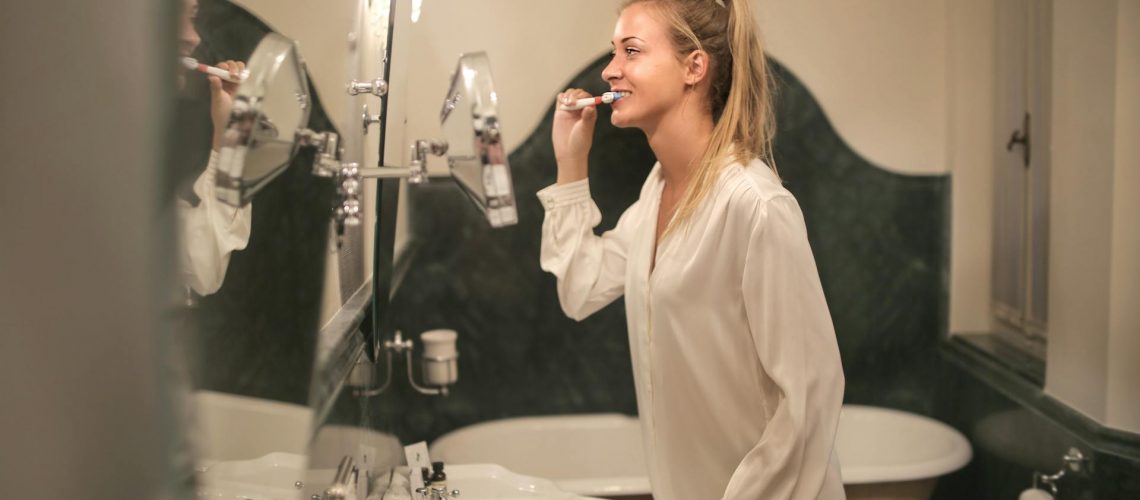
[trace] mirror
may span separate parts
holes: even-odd
[[[219,153],[219,170],[217,180],[218,198],[234,206],[247,204],[255,193],[285,170],[299,146],[295,138],[308,122],[310,108],[308,87],[304,72],[304,64],[294,41],[272,32],[265,35],[254,51],[248,63],[249,73],[242,81],[235,97],[229,123],[223,135],[222,147]]]
[[[329,210],[337,193],[331,179],[312,176],[313,159],[297,136],[339,136],[331,117],[343,115],[343,110],[330,108],[314,87],[296,41],[265,21],[268,16],[228,0],[182,0],[178,58],[193,58],[200,66],[177,65],[180,92],[174,105],[173,144],[167,162],[179,223],[176,248],[187,284],[179,287],[175,339],[177,358],[169,361],[184,391],[184,437],[174,446],[181,482],[202,497],[301,498],[304,493],[296,484],[328,485],[325,479],[308,481],[308,449],[317,423],[309,400],[320,328],[326,307],[325,292],[348,278],[327,282],[328,269],[336,270],[337,249],[330,242]],[[234,63],[245,66],[238,83],[222,84],[210,77],[212,68],[231,69]]]
[[[510,170],[503,145],[498,110],[498,104],[488,57],[483,51],[461,55],[440,114],[441,125],[447,142],[447,156],[452,177],[474,203],[482,209],[492,227],[502,227],[516,224],[518,219]]]

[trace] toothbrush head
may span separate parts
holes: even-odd
[[[193,70],[198,68],[198,62],[196,59],[189,57],[182,57],[180,60],[181,64],[187,69]]]

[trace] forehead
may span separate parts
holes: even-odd
[[[629,6],[623,10],[615,26],[612,43],[619,44],[626,38],[635,37],[650,44],[663,42],[667,41],[665,27],[654,9],[643,3],[637,3]]]

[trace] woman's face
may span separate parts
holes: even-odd
[[[180,56],[186,57],[190,56],[200,43],[201,39],[195,27],[195,21],[198,14],[198,4],[197,0],[183,0],[182,7],[179,18],[179,52]]]
[[[198,5],[197,0],[183,0],[181,5],[182,9],[179,14],[179,37],[178,48],[180,57],[189,57],[200,44],[201,39],[195,27],[195,23],[198,12]],[[177,66],[176,83],[179,90],[184,90],[186,87],[186,71],[180,62]]]
[[[629,92],[628,96],[614,103],[611,121],[616,127],[636,127],[645,130],[654,128],[664,114],[680,102],[685,91],[684,68],[667,34],[667,26],[654,15],[650,9],[643,4],[634,4],[623,10],[616,25],[612,42],[615,50],[611,62],[602,72],[603,79],[610,84],[611,90]]]

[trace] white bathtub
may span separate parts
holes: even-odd
[[[611,497],[645,495],[650,492],[638,420],[624,415],[603,414],[513,418],[482,423],[458,429],[439,438],[430,447],[432,459],[455,463],[495,463],[522,474],[552,479],[561,489],[583,495]],[[971,458],[970,444],[960,433],[940,422],[921,416],[888,409],[849,405],[843,407],[836,444],[848,498],[927,499],[936,479],[965,465]]]

